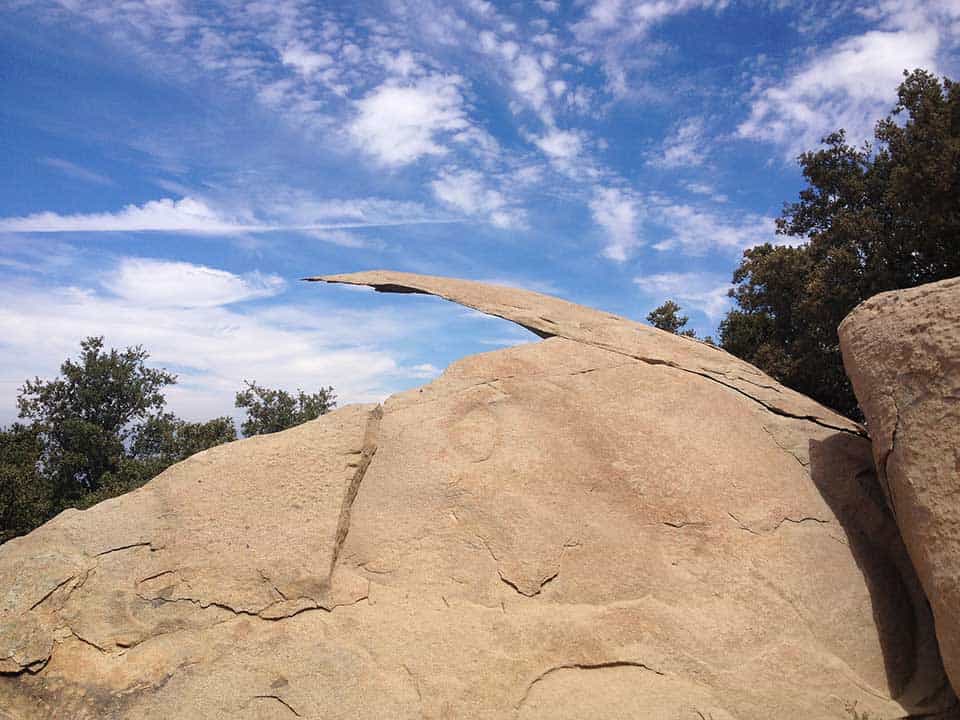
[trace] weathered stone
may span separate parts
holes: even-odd
[[[840,334],[844,362],[869,426],[880,480],[920,579],[930,601],[946,669],[955,689],[960,688],[960,277],[905,290],[879,294],[859,306],[841,323]]]
[[[517,290],[405,274],[376,273],[336,278],[388,289],[434,293],[521,323],[547,338],[542,342],[462,359],[430,385],[393,396],[379,408],[347,407],[287,432],[215,448],[174,467],[135,493],[60,518],[0,548],[0,573],[18,577],[18,589],[3,600],[0,648],[24,648],[6,656],[0,704],[16,717],[235,718],[572,718],[577,717],[741,720],[850,718],[852,707],[874,720],[947,711],[957,702],[945,681],[926,604],[872,473],[871,449],[861,429],[719,350],[563,301]]]

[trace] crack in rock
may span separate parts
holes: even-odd
[[[157,597],[150,598],[140,593],[136,593],[140,599],[152,604],[164,604],[188,602],[202,609],[207,609],[213,607],[228,611],[235,615],[255,618],[270,622],[275,622],[294,617],[303,613],[318,610],[330,613],[339,607],[346,607],[354,605],[368,599],[368,593],[349,602],[332,603],[329,607],[322,604],[314,598],[307,596],[301,596],[296,600],[306,600],[314,604],[296,608],[287,614],[274,615],[268,611],[279,603],[272,603],[256,611],[236,608],[222,602],[214,601],[204,601],[196,598],[184,597],[171,598]]]
[[[760,535],[758,533],[744,523],[736,516],[732,513],[728,511],[727,513],[729,517],[733,519],[737,524],[739,528],[748,532],[754,535]]]
[[[626,660],[617,660],[598,663],[572,663],[554,666],[548,669],[532,680],[528,685],[523,695],[515,705],[515,709],[519,712],[523,705],[528,699],[533,687],[555,672],[563,670],[581,670],[588,671],[624,667],[632,667],[651,672],[659,676],[665,676],[665,673],[639,662]]]
[[[736,522],[739,528],[757,536],[769,534],[777,531],[784,523],[801,524],[808,522],[814,522],[818,524],[828,524],[832,522],[829,518],[825,519],[812,516],[804,516],[797,518],[787,516],[783,518],[771,529],[759,532],[748,525],[731,512],[727,512],[728,516]]]
[[[808,468],[809,464],[809,460],[805,460],[788,447],[782,444],[773,431],[765,425],[761,424],[761,428],[768,434],[776,445],[782,450],[793,457],[803,468],[809,472]]]
[[[887,500],[892,514],[896,521],[897,513],[894,496],[889,477],[888,468],[889,462],[895,450],[896,442],[901,422],[900,408],[895,395],[891,394],[891,400],[894,406],[895,414],[893,429],[891,433],[890,444],[881,461],[878,465],[878,469],[882,475],[882,480]]]
[[[93,556],[98,558],[105,555],[126,550],[141,547],[149,547],[152,551],[156,549],[152,547],[152,542],[148,541],[145,542],[141,541],[108,549],[97,553]]]
[[[258,700],[256,699],[267,700],[272,699],[284,706],[288,710],[296,717],[301,717],[301,714],[287,702],[277,695],[270,694],[268,695],[257,695],[253,696],[252,700]]]
[[[54,587],[33,604],[28,610],[28,612],[34,610],[49,598],[58,590],[77,577],[76,575],[71,575],[63,580]]]
[[[580,545],[579,541],[569,541],[564,543],[561,548],[560,556],[557,562],[557,569],[551,574],[540,580],[537,588],[530,592],[524,591],[518,584],[507,577],[499,567],[500,560],[493,551],[488,542],[483,536],[475,533],[475,537],[480,540],[497,566],[496,568],[499,579],[505,584],[524,597],[534,597],[540,594],[545,586],[553,581],[558,577],[562,567],[562,561],[565,554],[568,549],[579,547]]]
[[[786,521],[794,524],[801,524],[810,521],[820,524],[829,524],[832,520],[809,516],[805,516],[800,518],[784,517],[773,529],[774,531],[781,527]]]
[[[332,576],[343,545],[349,532],[351,519],[352,507],[365,474],[377,450],[377,445],[380,427],[383,415],[383,409],[381,405],[377,405],[369,414],[359,461],[349,484],[342,503],[328,575],[328,584]]]
[[[72,627],[66,627],[66,628],[74,638],[87,645],[94,648],[102,654],[109,654],[109,651],[92,641],[80,635]]]
[[[551,575],[542,580],[537,588],[531,592],[526,592],[505,576],[498,567],[497,571],[501,581],[513,589],[519,594],[525,597],[534,597],[540,594],[543,588],[552,581],[559,575],[559,569]]]

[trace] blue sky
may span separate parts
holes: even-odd
[[[521,285],[639,319],[667,297],[680,301],[698,332],[712,333],[727,306],[726,289],[743,248],[775,238],[774,219],[803,186],[794,158],[835,128],[861,140],[892,106],[903,69],[921,67],[956,78],[960,0],[871,1],[579,0],[517,2],[398,0],[339,3],[293,0],[205,2],[182,0],[6,0],[0,3],[0,423],[14,419],[16,390],[26,376],[51,376],[84,336],[102,333],[113,346],[141,344],[181,379],[168,395],[172,410],[195,420],[232,412],[232,396],[245,378],[288,389],[334,385],[343,402],[373,400],[426,381],[457,357],[531,339],[525,331],[430,298],[391,296],[297,282],[303,275],[387,268]]]

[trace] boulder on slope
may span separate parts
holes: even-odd
[[[861,407],[868,421],[879,478],[915,567],[932,606],[946,670],[955,689],[960,689],[960,278],[877,295],[858,306],[840,325],[841,347],[845,365]]]
[[[398,273],[365,273],[327,279],[435,295],[520,323],[545,339],[541,342],[465,358],[427,386],[395,395],[379,406],[349,406],[286,432],[213,448],[173,467],[134,493],[63,515],[0,548],[0,703],[13,718],[356,718],[636,718],[739,720],[848,718],[865,711],[872,720],[951,712],[957,701],[945,681],[927,605],[876,482],[864,430],[715,348],[553,298],[509,288]]]

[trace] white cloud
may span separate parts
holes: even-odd
[[[248,208],[228,213],[199,198],[185,197],[179,200],[165,198],[148,202],[141,206],[129,205],[117,212],[63,215],[47,211],[22,217],[0,218],[0,232],[27,233],[114,232],[161,232],[203,235],[228,235],[251,234],[285,231],[306,233],[417,224],[444,223],[454,220],[427,216],[418,204],[366,199],[313,201],[301,198],[284,201],[279,200],[269,208],[271,215],[281,219],[275,223],[257,220]]]
[[[765,242],[782,244],[782,238],[775,235],[775,222],[773,218],[752,214],[730,218],[691,205],[668,202],[656,195],[646,206],[650,219],[668,230],[668,238],[652,246],[657,250],[664,251],[678,249],[686,255],[701,255],[715,249],[738,251]]]
[[[341,230],[315,230],[313,231],[307,231],[306,234],[321,241],[347,248],[361,248],[366,247],[370,244],[362,238],[352,233]]]
[[[902,80],[902,71],[920,67],[936,72],[940,35],[934,26],[894,30],[874,30],[842,40],[798,70],[783,83],[769,85],[757,93],[747,119],[739,125],[737,132],[740,137],[774,143],[783,146],[787,159],[816,146],[824,135],[841,128],[847,129],[849,141],[856,143],[871,137],[874,123],[889,111],[893,104],[896,88]]]
[[[624,262],[633,248],[641,244],[641,240],[638,234],[639,213],[635,201],[622,191],[616,188],[598,188],[589,204],[594,221],[603,228],[607,236],[607,243],[602,253],[607,257],[618,262]]]
[[[533,142],[552,160],[564,163],[571,161],[579,155],[582,149],[583,141],[581,136],[578,132],[569,130],[561,130],[557,128],[550,128],[544,135],[533,138]]]
[[[549,126],[553,125],[553,112],[550,106],[551,97],[548,73],[556,68],[557,61],[554,54],[531,47],[524,51],[518,43],[511,40],[500,42],[495,34],[486,29],[478,33],[479,49],[493,58],[502,68],[516,99],[511,105],[513,112],[518,113],[525,107],[531,109],[540,116],[541,120]],[[557,43],[557,36],[548,33],[535,36],[532,43],[546,47],[551,47]]]
[[[548,93],[544,71],[536,57],[528,54],[520,54],[510,65],[514,91],[529,105],[538,112],[542,112],[548,99]]]
[[[710,184],[702,182],[687,182],[684,186],[689,192],[696,194],[710,197],[714,202],[721,203],[726,203],[729,199],[725,194],[718,192],[716,188]]]
[[[432,379],[440,375],[442,371],[435,366],[429,363],[413,365],[408,371],[410,376],[419,379]]]
[[[685,13],[695,9],[710,9],[721,11],[727,7],[729,0],[588,0],[584,18],[570,28],[577,40],[595,57],[599,59],[607,77],[606,90],[616,97],[626,97],[636,90],[634,77],[648,67],[653,53],[657,52],[657,44],[645,42],[652,27],[671,16]]]
[[[204,308],[221,306],[252,299],[268,297],[283,291],[285,283],[279,276],[251,273],[241,276],[226,271],[189,263],[143,258],[124,258],[113,271],[104,278],[103,285],[117,297],[149,307]]]
[[[236,220],[224,217],[202,200],[188,197],[179,200],[167,199],[149,201],[142,206],[128,205],[118,212],[85,214],[61,215],[51,212],[34,213],[25,217],[0,218],[0,231],[40,233],[53,232],[130,232],[155,231],[227,234],[248,231],[248,227]]]
[[[653,25],[664,20],[673,15],[682,14],[698,8],[706,9],[723,10],[729,4],[728,0],[673,0],[669,3],[662,0],[593,0],[587,3],[589,8],[584,19],[574,26],[575,33],[584,38],[595,37],[604,33],[618,30],[637,36],[645,32]]]
[[[667,299],[671,299],[679,303],[682,308],[700,311],[712,321],[718,320],[729,308],[730,302],[726,292],[733,286],[717,274],[689,272],[685,273],[663,273],[638,277],[633,280],[644,295],[659,303]]]
[[[515,227],[522,224],[522,215],[516,208],[511,208],[502,193],[489,187],[483,176],[479,172],[472,170],[461,170],[457,171],[445,171],[435,180],[431,184],[435,196],[443,203],[469,215],[482,215],[497,227],[506,228]]]
[[[352,136],[359,147],[385,166],[401,166],[415,161],[425,155],[443,155],[449,151],[442,143],[442,136],[452,132],[463,131],[470,127],[460,91],[461,79],[457,76],[431,76],[406,85],[388,83],[380,86],[357,103],[358,113],[350,128]]]
[[[309,78],[319,70],[326,68],[334,64],[334,58],[326,53],[318,53],[310,50],[301,43],[290,43],[281,53],[281,60],[283,64],[294,68],[302,75]]]
[[[411,52],[407,50],[403,50],[395,54],[387,53],[383,55],[382,61],[385,67],[392,73],[399,76],[404,77],[410,76],[418,73],[420,68]]]
[[[706,152],[704,148],[704,123],[702,118],[692,118],[679,124],[675,129],[673,135],[665,140],[662,152],[650,163],[656,166],[671,169],[685,166],[690,167],[700,166],[703,162]]]

